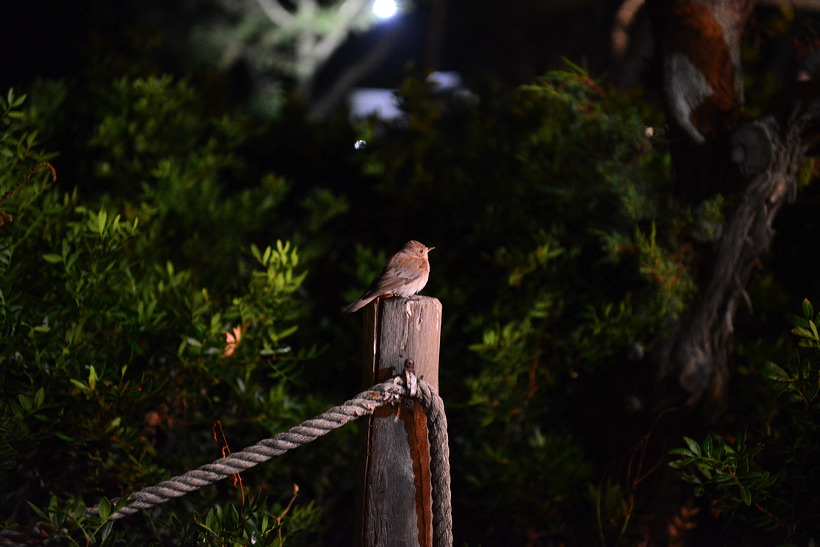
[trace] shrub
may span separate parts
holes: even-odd
[[[98,180],[109,184],[107,191],[89,197],[77,190],[63,191],[39,172],[2,205],[13,218],[0,228],[3,377],[0,386],[4,486],[0,500],[8,527],[44,519],[45,532],[79,544],[93,540],[199,538],[218,543],[253,535],[260,540],[317,533],[318,507],[297,500],[289,512],[283,510],[294,478],[291,466],[269,467],[253,475],[254,491],[272,493],[255,497],[250,505],[236,509],[244,495],[239,489],[204,491],[195,505],[219,504],[196,520],[177,515],[192,502],[181,501],[139,518],[124,520],[113,537],[111,527],[83,514],[84,504],[95,504],[103,496],[120,496],[217,458],[223,446],[243,447],[306,418],[318,401],[292,390],[304,362],[315,356],[315,348],[290,345],[306,309],[298,293],[307,273],[295,246],[282,240],[257,248],[249,234],[276,230],[268,225],[287,186],[273,175],[264,175],[257,184],[228,193],[219,182],[220,170],[245,168],[234,152],[245,121],[207,115],[188,86],[164,78],[117,82],[111,91],[111,109],[103,116],[91,145],[97,149]],[[22,99],[10,94],[0,107],[4,132],[0,152],[0,181],[5,189],[13,186],[23,167],[51,157],[39,151],[32,115],[21,109]]]

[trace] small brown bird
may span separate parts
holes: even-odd
[[[413,240],[406,243],[399,252],[393,255],[370,286],[360,298],[341,310],[346,313],[352,313],[365,306],[377,297],[387,295],[408,297],[414,295],[424,288],[429,278],[430,268],[427,253],[436,247],[428,247],[417,241]]]

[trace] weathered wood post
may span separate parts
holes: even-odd
[[[367,546],[432,546],[432,524],[430,458],[426,419],[420,405],[409,402],[398,407],[384,407],[363,424],[360,443],[359,466],[359,488],[357,502],[357,544]],[[364,309],[363,383],[368,387],[402,373],[409,359],[417,376],[438,390],[438,368],[442,306],[436,298],[417,296],[412,299],[399,297],[379,298]]]

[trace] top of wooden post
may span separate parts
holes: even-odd
[[[406,359],[412,359],[416,376],[423,379],[438,391],[438,367],[442,313],[442,303],[435,298],[416,295],[411,298],[397,297],[379,298],[364,308],[363,351],[363,378],[365,385],[369,386],[403,372]]]

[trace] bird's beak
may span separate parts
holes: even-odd
[[[427,248],[428,252],[435,249],[437,247],[429,247]]]

